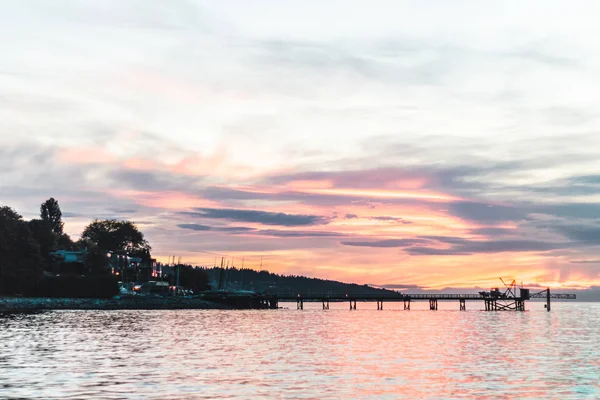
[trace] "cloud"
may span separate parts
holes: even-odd
[[[582,175],[580,176],[574,176],[553,180],[549,182],[545,182],[528,187],[520,188],[520,190],[543,194],[551,194],[555,196],[570,198],[574,196],[591,196],[600,194],[600,175]],[[579,204],[582,205],[586,208],[585,204]],[[559,208],[565,209],[565,206]],[[566,211],[569,211],[567,206]]]
[[[398,222],[404,224],[410,224],[411,222],[399,217],[385,216],[375,216],[373,217],[368,217],[369,219],[377,221],[387,221]],[[355,214],[346,214],[344,219],[355,219],[359,218],[359,216]]]
[[[258,230],[253,234],[264,236],[268,236],[285,238],[306,237],[339,237],[346,235],[341,233],[336,232],[314,231],[295,231],[273,230]]]
[[[515,229],[514,229],[488,227],[486,228],[479,228],[471,230],[471,233],[478,235],[487,236],[502,236],[514,234],[519,232],[519,230]]]
[[[384,216],[375,216],[377,217],[372,217],[369,219],[380,221],[389,221],[398,222],[404,224],[411,224],[411,222],[402,218],[398,217]]]
[[[283,174],[275,175],[265,178],[265,183],[280,185],[298,181],[330,182],[332,188],[373,189],[380,189],[394,184],[397,189],[421,187],[424,183],[423,180],[430,179],[432,170],[422,167],[408,166],[406,167],[384,167],[364,169],[355,169],[331,171],[308,171],[291,174]]]
[[[260,230],[248,227],[227,227],[203,225],[203,224],[186,223],[176,225],[180,228],[197,231],[209,231],[236,234],[244,234],[248,235],[269,237],[288,238],[316,238],[341,237],[346,236],[345,234],[336,232],[320,231],[285,230],[269,229]]]
[[[84,215],[80,213],[70,212],[63,212],[62,215],[63,218],[68,218],[66,219],[72,218],[76,218],[81,217]]]
[[[232,226],[234,227],[214,227],[213,230],[220,231],[220,232],[237,233],[245,233],[256,232],[255,228],[236,226]]]
[[[586,243],[593,245],[600,245],[600,226],[591,226],[583,224],[567,224],[565,225],[557,225],[554,230],[564,236],[574,241]]]
[[[457,202],[448,204],[448,210],[451,214],[463,219],[478,222],[494,223],[495,222],[516,221],[521,220],[526,218],[527,214],[523,211],[517,208],[511,206],[493,205],[485,203],[473,202]]]
[[[596,186],[600,186],[600,175],[583,175],[581,176],[576,176],[569,178],[569,182],[575,184],[590,184]]]
[[[319,225],[326,224],[328,221],[321,216],[279,213],[255,210],[231,209],[203,208],[196,208],[194,212],[182,212],[181,214],[198,217],[212,219],[224,219],[233,221],[237,221],[253,223],[258,223],[266,225],[292,226],[300,226]]]
[[[407,253],[414,256],[436,256],[459,255],[471,255],[472,253],[470,252],[452,248],[448,249],[443,249],[428,247],[413,247],[406,250]]]
[[[561,203],[563,204],[545,205],[538,205],[535,209],[536,212],[566,218],[593,219],[599,218],[600,214],[600,203]],[[568,187],[564,190],[569,190]]]
[[[402,248],[420,244],[428,243],[427,240],[418,238],[414,239],[408,238],[410,239],[391,239],[371,241],[345,241],[340,243],[346,246],[363,247],[371,247],[390,248],[397,247]]]
[[[305,193],[284,188],[277,192],[256,190],[242,190],[233,188],[209,186],[197,192],[203,197],[210,200],[226,202],[233,201],[241,201],[260,200],[274,202],[295,202],[320,206],[350,205],[357,201],[357,196],[342,195],[336,194],[323,194]]]
[[[432,255],[470,255],[478,253],[528,252],[536,252],[560,249],[569,247],[570,243],[566,243],[523,240],[503,240],[481,241],[470,240],[458,237],[434,236],[418,236],[420,237],[401,239],[389,239],[373,241],[343,241],[342,245],[349,246],[383,248],[402,248],[407,254],[415,256]],[[448,244],[452,246],[445,248],[439,247]]]
[[[191,192],[201,182],[201,178],[195,177],[191,177],[167,171],[151,170],[139,170],[123,167],[113,168],[109,174],[109,178],[114,186],[122,188],[157,192],[178,190],[176,191]]]
[[[212,229],[210,226],[198,224],[179,224],[177,225],[179,228],[197,231],[207,231]]]
[[[571,264],[600,264],[600,259],[596,259],[592,260],[578,260],[570,261]]]
[[[522,240],[507,240],[485,241],[477,241],[463,240],[462,242],[448,248],[426,247],[411,247],[405,250],[409,255],[469,255],[477,253],[492,253],[515,252],[542,252],[570,247],[568,243],[562,243]]]
[[[140,210],[136,210],[131,208],[109,208],[108,211],[119,214],[134,214],[138,212]]]
[[[186,224],[180,224],[176,225],[180,228],[197,231],[213,231],[229,233],[235,234],[238,233],[242,233],[255,232],[256,229],[248,227],[218,227],[199,224],[188,223]]]

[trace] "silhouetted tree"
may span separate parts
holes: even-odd
[[[0,292],[7,294],[32,294],[35,288],[35,284],[42,272],[42,261],[40,255],[40,248],[32,234],[27,223],[23,221],[22,217],[10,207],[0,207]]]
[[[139,231],[136,225],[132,222],[128,221],[106,220],[95,220],[85,228],[82,234],[81,238],[96,246],[103,251],[111,251],[121,253],[133,254],[137,252],[150,251],[151,247],[145,239],[143,233]]]
[[[34,219],[26,223],[28,226],[33,238],[37,241],[40,249],[40,254],[46,265],[44,267],[48,266],[51,261],[50,253],[56,250],[58,236],[53,232],[52,227],[49,222],[41,219]]]
[[[50,198],[40,205],[40,213],[41,219],[49,223],[51,227],[53,232],[58,235],[63,233],[64,224],[62,220],[62,213],[60,207],[58,203],[54,198]]]
[[[104,268],[108,260],[106,256],[107,252],[111,252],[119,254],[124,254],[149,260],[151,247],[145,239],[143,233],[139,231],[136,225],[132,222],[128,221],[106,220],[95,220],[85,228],[81,237],[80,244],[85,246],[88,250],[88,256],[87,263],[90,269],[94,272],[101,272]]]
[[[85,258],[84,262],[89,272],[96,274],[102,274],[106,272],[106,268],[108,260],[107,256],[107,252],[98,248],[98,246],[91,242],[86,240],[80,240],[74,245],[81,249],[86,249]]]
[[[176,268],[180,268],[179,272],[180,282],[180,286],[189,289],[193,290],[195,292],[204,291],[210,289],[209,279],[209,275],[204,269],[187,265],[181,265]],[[173,279],[173,284],[175,283],[176,279]]]
[[[68,250],[74,250],[78,249],[78,246],[72,240],[68,234],[64,233],[61,234],[56,237],[57,245],[58,250],[59,249]]]

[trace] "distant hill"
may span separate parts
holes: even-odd
[[[350,284],[337,281],[290,275],[280,275],[264,271],[258,271],[250,269],[224,268],[217,267],[206,269],[212,283],[214,289],[241,290],[251,290],[259,292],[286,294],[333,294],[348,294],[352,295],[363,294],[391,294],[396,292],[384,289],[377,288],[366,285]]]

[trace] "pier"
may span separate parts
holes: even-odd
[[[569,293],[552,293],[550,288],[535,292],[528,288],[518,287],[513,279],[511,284],[506,284],[504,280],[500,279],[505,286],[503,290],[494,287],[489,291],[481,291],[477,293],[462,294],[442,293],[409,293],[389,291],[384,291],[380,294],[359,294],[355,293],[337,294],[330,292],[326,294],[322,293],[294,293],[290,292],[282,293],[229,292],[219,291],[204,292],[199,298],[236,309],[279,309],[279,303],[296,303],[297,310],[304,310],[305,302],[316,303],[321,303],[323,310],[330,310],[330,303],[337,303],[346,302],[350,310],[357,310],[357,304],[367,302],[377,303],[377,310],[383,310],[386,303],[402,303],[403,310],[410,311],[412,302],[428,302],[430,311],[437,311],[439,302],[454,302],[458,304],[458,310],[467,311],[467,303],[477,303],[482,304],[484,308],[476,308],[485,311],[525,311],[526,301],[533,299],[544,299],[546,311],[551,311],[551,299],[575,300],[577,295]]]
[[[517,295],[517,288],[513,286],[507,286],[507,290],[503,292],[495,288],[488,292],[480,292],[476,294],[452,294],[442,293],[412,294],[404,293],[380,295],[328,294],[278,294],[265,296],[266,308],[278,308],[278,302],[295,302],[298,310],[303,310],[305,302],[321,302],[323,310],[328,310],[331,302],[348,302],[350,310],[357,310],[357,302],[377,302],[377,310],[384,310],[384,303],[403,303],[403,310],[410,310],[412,301],[428,301],[430,310],[434,311],[438,310],[438,302],[442,301],[449,302],[457,302],[459,311],[466,311],[468,302],[478,302],[483,303],[485,311],[525,311],[525,301],[532,299],[546,299],[545,309],[551,312],[551,299],[576,300],[576,294],[551,293],[550,288],[532,294],[530,289],[520,288]]]

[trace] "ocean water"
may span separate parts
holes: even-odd
[[[318,399],[475,398],[600,399],[600,304],[582,303],[553,303],[553,312],[544,311],[543,303],[528,302],[526,312],[482,312],[480,303],[467,303],[467,311],[458,312],[458,303],[441,303],[438,311],[425,310],[427,303],[412,304],[412,311],[398,310],[402,305],[385,304],[385,310],[377,312],[375,303],[358,303],[357,311],[349,311],[345,303],[333,304],[330,310],[323,311],[320,304],[306,304],[302,312],[290,303],[289,309],[257,311],[56,311],[33,314],[0,314],[0,398],[52,399],[57,398],[88,399],[247,399],[251,398]]]

